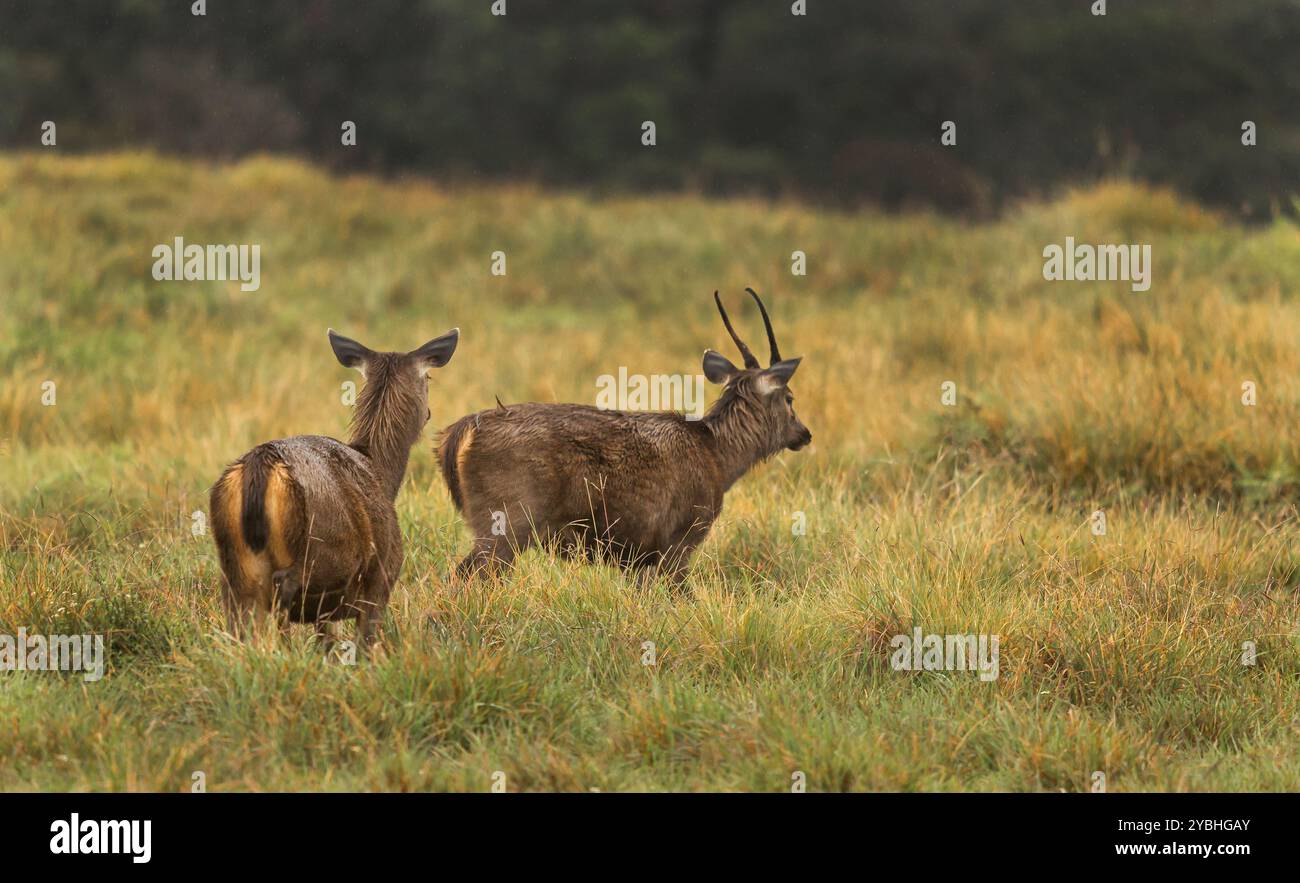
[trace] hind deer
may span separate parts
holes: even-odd
[[[623,412],[573,404],[522,403],[468,415],[444,430],[438,451],[440,468],[455,504],[475,534],[473,549],[456,567],[461,580],[501,567],[534,542],[555,542],[562,556],[611,558],[644,583],[662,575],[678,587],[684,582],[693,550],[703,541],[720,511],[726,491],[752,467],[784,449],[798,450],[811,443],[811,434],[795,414],[789,382],[802,359],[782,359],[767,311],[755,291],[747,289],[761,311],[770,347],[770,364],[764,369],[733,329],[717,291],[713,297],[725,326],[743,357],[743,369],[711,349],[704,352],[703,367],[706,378],[724,386],[720,397],[700,421],[689,421],[681,413]]]
[[[250,628],[276,617],[282,631],[292,622],[315,623],[317,637],[327,645],[332,641],[332,622],[356,618],[358,642],[363,649],[373,642],[405,553],[393,503],[406,471],[410,451],[429,419],[427,374],[449,361],[459,341],[457,328],[408,353],[376,352],[330,329],[329,342],[340,363],[361,372],[365,381],[357,400],[348,444],[323,436],[297,436],[259,444],[227,468],[210,491],[210,517],[223,575],[223,602],[231,632],[242,639]]]

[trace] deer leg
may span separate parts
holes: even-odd
[[[354,603],[357,610],[357,646],[365,653],[375,641],[388,603],[392,582],[379,560],[375,558],[362,576],[361,597]]]
[[[358,602],[358,613],[356,619],[356,638],[358,647],[363,653],[368,652],[371,645],[377,637],[380,617],[368,601],[363,600]]]
[[[652,563],[634,565],[633,569],[639,588],[644,589],[652,587],[660,579],[664,580],[674,592],[680,592],[689,596],[690,592],[686,582],[689,571],[689,564],[685,561],[675,564],[667,560],[662,560]]]
[[[707,538],[714,518],[710,517],[698,517],[692,522],[678,542],[672,545],[664,556],[661,567],[672,590],[690,596],[692,592],[687,582],[691,560],[696,549]]]
[[[649,579],[663,578],[674,592],[690,595],[691,593],[687,584],[690,561],[693,551],[699,540],[688,538],[672,547],[656,560],[652,568],[646,569],[653,572]]]
[[[223,577],[222,605],[227,619],[227,629],[236,639],[242,641],[246,638],[249,622],[249,616],[250,610],[233,591],[228,580]]]
[[[652,587],[664,573],[665,557],[659,552],[632,554],[614,547],[613,552],[624,551],[618,558],[619,563],[625,571],[634,574],[639,589],[647,589]]]
[[[676,593],[688,596],[693,594],[687,582],[687,578],[689,574],[689,557],[681,560],[673,566],[667,569],[663,574],[671,589]]]
[[[282,609],[287,611],[292,605],[301,590],[301,581],[299,575],[299,566],[291,565],[290,567],[276,571],[272,575],[273,590],[278,606]]]
[[[659,575],[659,568],[657,563],[653,564],[640,564],[632,566],[632,570],[637,582],[638,588],[643,589],[648,589],[653,586]]]
[[[239,641],[247,641],[251,636],[256,624],[257,592],[250,590],[241,571],[234,567],[229,575],[223,563],[221,600],[227,623],[227,631]]]
[[[477,538],[473,549],[457,566],[457,578],[463,581],[469,581],[481,575],[490,576],[512,561],[516,553],[516,546],[507,538],[500,535],[484,538]]]
[[[318,647],[324,655],[328,656],[333,649],[337,641],[337,637],[333,622],[325,620],[318,620],[314,626],[314,638]]]
[[[223,598],[229,630],[240,641],[253,641],[264,645],[275,632],[287,634],[288,626],[287,618],[274,609],[269,598],[241,596],[231,592]]]
[[[241,624],[241,639],[253,643],[261,649],[271,649],[277,645],[281,629],[280,619],[269,605],[264,605],[260,600],[247,604],[241,608],[238,619]]]

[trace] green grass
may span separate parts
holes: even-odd
[[[443,190],[424,182],[334,178],[292,161],[262,159],[216,167],[127,153],[93,158],[0,157],[0,633],[101,633],[110,646],[108,676],[0,673],[0,789],[180,789],[201,769],[211,790],[489,789],[500,770],[510,790],[787,790],[799,770],[812,790],[1087,790],[1099,770],[1112,790],[1300,789],[1299,559],[1295,501],[1300,485],[1300,231],[1289,223],[1244,230],[1166,194],[1116,183],[1021,207],[997,222],[973,226],[926,215],[833,214],[787,204],[674,197],[602,199],[515,187]],[[220,469],[256,442],[293,433],[346,433],[340,384],[357,376],[336,364],[323,335],[328,325],[379,349],[408,349],[457,324],[462,347],[430,385],[434,427],[501,399],[593,402],[601,373],[696,373],[704,346],[731,352],[710,297],[720,287],[747,337],[761,341],[761,325],[740,298],[747,284],[768,298],[785,355],[806,357],[793,388],[816,444],[759,468],[739,482],[693,567],[690,595],[638,589],[618,572],[527,553],[507,575],[453,596],[444,576],[469,543],[425,441],[417,447],[398,504],[408,555],[379,653],[355,666],[323,663],[301,632],[278,648],[239,646],[222,633],[214,546],[190,527]],[[1153,288],[1043,282],[1041,250],[1069,234],[1088,242],[1151,242]],[[263,287],[247,294],[230,282],[155,283],[150,249],[179,235],[191,242],[260,243]],[[917,626],[928,632],[1000,634],[1000,677],[987,684],[970,672],[894,672],[889,639]],[[809,276],[789,275],[792,250],[808,252]],[[507,252],[508,276],[488,274],[491,252]],[[941,405],[940,384],[957,383],[958,406]],[[1257,384],[1258,405],[1241,405],[1242,382]],[[56,382],[57,404],[41,405],[43,381]],[[1256,642],[1257,665],[1241,664],[1244,641]],[[1088,527],[1096,509],[1108,517],[1104,536]],[[654,642],[657,664],[642,665],[643,643]]]

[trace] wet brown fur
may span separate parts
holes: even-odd
[[[787,382],[799,360],[781,361],[772,337],[773,364],[764,370],[734,334],[747,366],[740,370],[712,350],[705,353],[706,375],[725,386],[722,395],[701,421],[689,421],[682,414],[614,411],[573,404],[514,404],[469,415],[443,430],[438,452],[440,468],[455,503],[474,532],[474,547],[456,568],[462,579],[500,566],[534,543],[555,543],[562,555],[611,559],[646,580],[662,574],[678,585],[684,580],[692,552],[705,537],[721,509],[725,491],[751,467],[783,449],[800,449],[812,438],[793,412]]]
[[[223,576],[223,602],[231,632],[244,637],[251,625],[277,619],[284,630],[289,622],[316,623],[319,636],[329,639],[329,622],[357,618],[360,643],[364,646],[372,640],[405,556],[393,502],[404,475],[410,450],[428,419],[426,373],[447,361],[455,348],[456,331],[409,353],[377,353],[331,332],[331,342],[342,364],[362,370],[367,380],[357,401],[349,443],[320,436],[297,436],[258,445],[228,467],[210,491],[210,515]]]

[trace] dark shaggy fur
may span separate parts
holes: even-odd
[[[456,505],[474,532],[474,547],[457,568],[463,578],[510,561],[517,552],[536,542],[557,542],[563,555],[606,556],[647,579],[662,573],[678,584],[684,580],[690,557],[720,512],[725,491],[754,465],[784,449],[797,450],[811,442],[811,435],[794,413],[788,382],[800,360],[781,360],[764,310],[773,362],[764,370],[735,333],[718,299],[718,309],[744,357],[746,368],[737,368],[716,352],[706,351],[703,367],[710,380],[724,384],[723,394],[701,421],[690,421],[680,414],[608,411],[582,405],[525,403],[470,414],[445,429],[437,452],[441,470]]]

